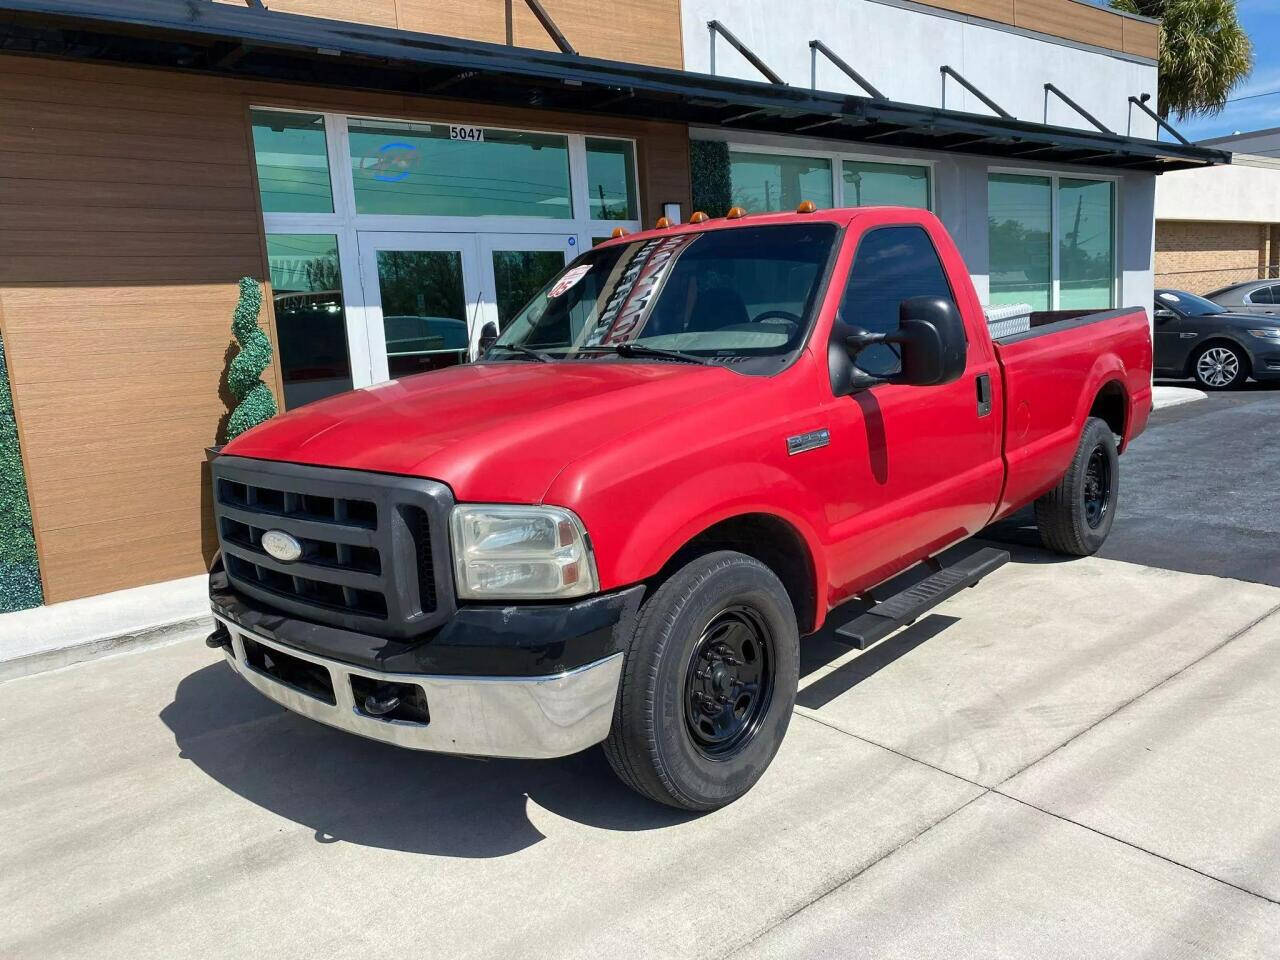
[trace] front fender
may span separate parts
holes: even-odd
[[[608,589],[655,577],[684,545],[719,522],[748,514],[765,514],[789,524],[799,536],[807,549],[816,580],[814,622],[819,625],[825,616],[827,569],[824,545],[818,533],[824,515],[821,501],[792,475],[768,463],[741,461],[722,464],[689,476],[652,499],[647,499],[638,512],[620,511],[618,503],[595,502],[582,506],[583,518],[595,544],[602,588]]]

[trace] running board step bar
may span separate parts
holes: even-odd
[[[914,622],[924,613],[966,588],[975,586],[982,579],[1009,561],[1010,552],[995,548],[984,548],[948,567],[939,570],[920,582],[879,603],[835,631],[836,637],[862,651],[897,630]]]

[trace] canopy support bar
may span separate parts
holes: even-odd
[[[710,72],[715,76],[715,63],[716,33],[720,34],[735,49],[756,69],[772,83],[778,85],[786,85],[779,75],[770,68],[751,50],[719,21],[713,19],[707,23],[710,36]]]
[[[969,81],[947,64],[940,67],[940,72],[943,76],[943,99],[945,105],[945,77],[950,76],[1002,118],[1011,120],[1016,118],[997,104]]]
[[[1088,111],[1052,83],[1046,81],[1044,85],[1045,95],[1045,123],[1048,124],[1048,96],[1051,92],[1101,132],[1110,134],[1115,132],[1104,125]]]
[[[883,94],[843,59],[820,40],[814,39],[809,44],[811,51],[811,89],[817,89],[817,56],[820,52],[833,64],[876,100],[888,100]]]
[[[1157,123],[1158,126],[1168,132],[1184,145],[1190,146],[1193,144],[1164,119],[1145,105],[1150,98],[1150,94],[1144,94],[1140,97],[1129,96],[1128,100],[1131,104],[1135,105]]]

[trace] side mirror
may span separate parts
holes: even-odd
[[[902,354],[902,372],[892,378],[892,382],[923,386],[941,385],[956,381],[963,375],[966,367],[967,337],[963,321],[954,303],[946,298],[923,296],[904,300],[899,309],[900,327],[898,333],[890,335],[888,342],[900,344]]]
[[[1159,323],[1165,322],[1174,319],[1175,315],[1174,312],[1168,309],[1158,308],[1154,311],[1154,320]]]
[[[483,326],[479,339],[477,356],[481,356],[487,352],[490,347],[495,343],[498,338],[499,334],[496,324],[491,321]]]
[[[843,342],[833,337],[830,360],[834,390],[838,395],[882,383],[931,386],[953,382],[963,375],[966,364],[967,338],[963,321],[954,303],[945,298],[923,296],[906,299],[899,306],[899,329],[892,333],[874,333],[840,324],[836,332]],[[859,352],[874,344],[894,344],[900,348],[902,364],[900,372],[887,377],[870,376],[856,367]]]

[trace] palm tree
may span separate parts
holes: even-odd
[[[1109,0],[1115,10],[1161,19],[1158,92],[1160,114],[1166,119],[1172,111],[1182,118],[1217,115],[1222,110],[1231,91],[1249,76],[1253,63],[1251,41],[1237,19],[1236,0]]]

